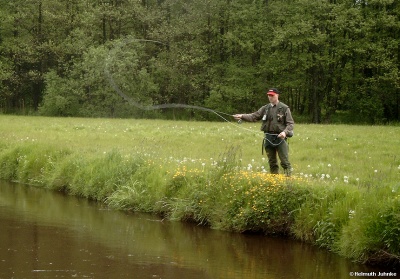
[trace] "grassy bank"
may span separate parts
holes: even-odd
[[[279,175],[269,175],[267,162],[261,153],[262,136],[258,130],[260,124],[247,124],[171,121],[23,117],[0,115],[0,178],[65,192],[104,202],[114,208],[158,213],[172,220],[192,221],[218,229],[241,232],[252,231],[274,234],[283,234],[315,244],[357,261],[384,264],[399,264],[400,248],[398,237],[400,233],[400,146],[398,138],[400,127],[328,125],[297,125],[295,137],[290,140],[290,153],[295,175],[289,178]]]

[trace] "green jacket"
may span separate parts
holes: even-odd
[[[254,122],[262,120],[261,131],[266,132],[270,132],[278,134],[284,131],[286,134],[288,136],[293,134],[294,122],[290,109],[287,105],[279,101],[276,106],[271,105],[273,104],[268,104],[262,107],[257,111],[250,114],[243,114],[241,118],[245,121]]]

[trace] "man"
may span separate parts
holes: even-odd
[[[292,168],[289,159],[289,154],[288,156],[289,149],[287,141],[287,137],[291,137],[293,135],[294,121],[288,106],[278,100],[280,93],[277,88],[272,88],[267,91],[268,98],[270,103],[262,107],[256,112],[249,114],[237,114],[233,116],[237,120],[242,120],[252,122],[262,120],[261,130],[265,133],[264,146],[267,153],[271,174],[279,174],[279,168],[277,158],[277,153],[282,167],[286,176],[290,176]]]

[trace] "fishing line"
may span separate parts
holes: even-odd
[[[279,138],[278,137],[279,134],[277,134],[265,133],[266,137],[264,137],[265,141],[268,141],[270,145],[274,146],[278,146],[285,140],[282,138],[279,139],[281,140],[277,143],[273,142],[269,139],[268,139],[267,135],[273,136],[275,137],[274,141]]]
[[[280,134],[274,134],[268,133],[266,132],[262,142],[262,154],[264,154],[264,148],[266,151],[267,146],[267,142],[268,142],[268,146],[276,147],[280,145],[285,139],[284,138],[280,138],[280,141],[277,143],[274,142],[278,139],[278,135]],[[273,136],[274,138],[271,142],[271,139],[267,136]]]
[[[135,101],[130,97],[124,93],[118,85],[110,72],[110,68],[113,64],[116,56],[121,50],[124,46],[130,43],[135,42],[139,42],[159,44],[165,46],[169,45],[160,41],[148,39],[139,39],[131,37],[128,37],[118,43],[115,47],[111,49],[105,61],[104,75],[108,78],[109,83],[116,93],[125,100],[131,105],[139,109],[148,111],[153,110],[168,108],[176,108],[193,109],[205,111],[215,114],[226,122],[236,127],[250,132],[255,133],[255,131],[237,125],[233,122],[226,119],[223,115],[232,117],[234,115],[223,112],[200,106],[174,103],[170,104],[165,104],[153,105],[145,106]],[[243,122],[240,120],[236,123],[240,124]]]
[[[130,104],[142,110],[156,110],[166,108],[179,108],[194,109],[206,111],[213,113],[217,115],[229,123],[229,121],[220,115],[233,116],[233,115],[226,113],[203,107],[194,105],[180,104],[173,103],[171,104],[163,104],[148,106],[144,106],[140,103],[136,102],[122,91],[115,81],[109,69],[113,63],[116,55],[121,49],[125,45],[134,41],[141,42],[151,42],[157,44],[161,44],[166,46],[168,45],[160,41],[145,39],[127,38],[120,42],[115,48],[110,51],[108,56],[106,60],[104,71],[105,76],[107,77],[111,86],[114,90],[117,93]]]

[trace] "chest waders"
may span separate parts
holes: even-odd
[[[279,133],[278,134],[274,133],[266,132],[265,131],[271,131],[271,124],[273,120],[273,116],[269,116],[269,109],[272,107],[271,104],[268,104],[265,110],[265,114],[264,115],[263,120],[268,121],[268,126],[265,130],[265,126],[263,124],[264,129],[264,136],[262,144],[262,156],[263,154],[264,148],[271,147],[275,147],[279,146],[282,142],[286,140],[286,138],[289,137],[293,136],[293,133],[288,133],[287,137],[283,139],[278,137]],[[282,103],[280,103],[280,108],[279,106],[278,111],[282,109],[284,114],[286,113],[287,106],[285,105],[282,106]]]

